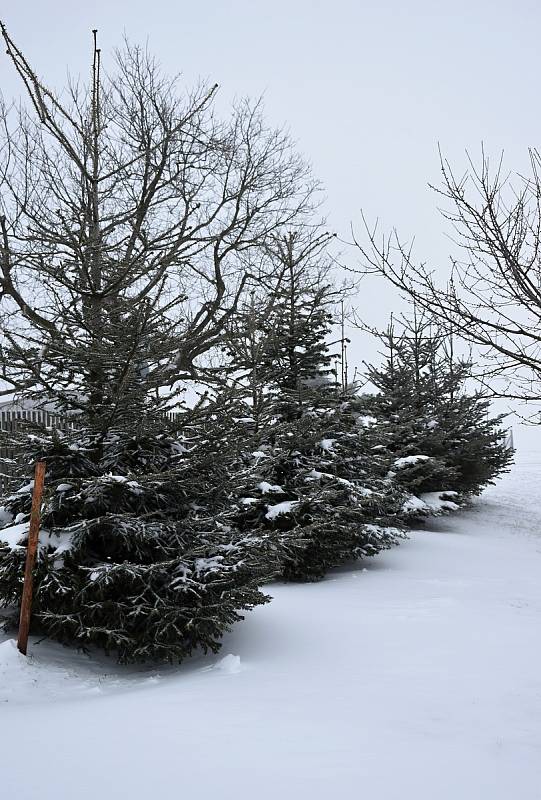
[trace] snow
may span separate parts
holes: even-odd
[[[323,438],[319,443],[319,448],[325,452],[333,452],[333,447],[336,440],[335,439],[327,438]]]
[[[329,473],[321,472],[314,469],[308,472],[305,478],[305,482],[310,482],[314,480],[320,480],[323,478],[331,479],[336,481],[344,485],[352,487],[353,483],[346,479],[338,477]]]
[[[265,517],[270,520],[275,519],[278,515],[290,513],[293,509],[299,505],[299,501],[289,500],[288,501],[284,501],[274,505],[267,506],[267,511]]]
[[[52,555],[57,557],[69,551],[72,547],[72,532],[68,530],[64,530],[60,533],[50,532],[44,530],[40,531],[39,540],[40,547],[45,546],[54,548]]]
[[[1,796],[21,800],[146,800],[150,797],[244,800],[355,798],[378,800],[539,800],[541,780],[541,580],[541,509],[537,501],[541,473],[541,451],[527,454],[518,440],[518,466],[468,510],[426,521],[424,530],[374,560],[335,571],[320,584],[268,586],[273,602],[252,612],[226,636],[219,656],[199,656],[178,667],[119,667],[102,655],[92,659],[53,643],[31,641],[29,660],[17,654],[13,640],[0,638],[0,711]]]
[[[58,534],[42,528],[39,533],[39,548],[49,547],[54,548],[53,555],[58,556],[71,549],[72,534],[68,530],[64,530],[62,533]],[[28,535],[29,527],[29,521],[24,522],[0,529],[0,543],[5,543],[12,551],[20,546],[25,546],[26,539]]]
[[[437,513],[443,511],[454,511],[459,509],[459,505],[451,500],[452,497],[457,497],[457,493],[452,491],[436,492],[423,493],[419,496],[421,500],[428,508]]]
[[[28,534],[29,526],[29,522],[25,522],[4,528],[0,530],[0,542],[7,544],[10,550],[14,550],[19,544]]]
[[[284,493],[282,487],[278,485],[273,485],[265,481],[261,481],[256,487],[261,491],[262,494],[273,493]]]
[[[368,415],[358,415],[356,419],[357,424],[362,427],[370,427],[377,424],[378,420],[374,416]]]
[[[218,570],[222,571],[224,567],[223,562],[223,556],[211,556],[213,557],[201,558],[196,559],[194,565],[194,571],[197,577],[198,576],[207,572]]]
[[[330,478],[334,477],[329,473],[325,473],[313,469],[307,473],[305,480],[306,482],[310,482],[312,480],[320,480],[324,477],[326,478]]]
[[[458,497],[457,491],[441,491],[439,492],[433,492],[423,493],[418,497],[414,495],[410,495],[402,505],[402,510],[407,511],[437,514],[459,510],[460,506],[452,500]]]
[[[242,668],[240,656],[232,654],[228,654],[217,662],[213,667],[213,669],[222,671],[229,674],[234,674],[242,671]]]
[[[33,490],[34,485],[34,481],[32,479],[31,481],[26,484],[25,484],[18,488],[15,494],[15,495],[20,494],[25,494]]]
[[[402,510],[408,512],[410,511],[413,512],[419,511],[417,512],[425,513],[429,512],[429,506],[418,497],[414,495],[410,495],[404,502],[402,506]]]
[[[398,459],[393,462],[393,466],[399,469],[424,461],[429,460],[430,457],[425,455],[412,455],[404,457]]]

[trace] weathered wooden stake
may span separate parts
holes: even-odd
[[[43,460],[36,463],[35,472],[27,550],[23,589],[21,604],[19,630],[17,646],[22,654],[26,655],[32,607],[33,583],[33,573],[38,545],[40,524],[41,502],[44,484],[46,464]]]

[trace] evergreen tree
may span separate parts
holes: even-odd
[[[395,543],[402,534],[395,526],[403,497],[385,480],[374,476],[371,466],[371,454],[363,450],[360,429],[348,398],[342,395],[331,366],[332,358],[328,343],[333,321],[332,304],[337,295],[328,282],[328,271],[324,267],[326,238],[304,240],[297,234],[290,234],[276,243],[274,255],[283,267],[282,278],[272,310],[265,318],[257,365],[259,380],[265,384],[268,409],[268,423],[255,429],[247,444],[248,479],[238,484],[239,508],[237,523],[242,531],[278,531],[285,550],[283,576],[289,580],[316,580],[322,578],[328,569],[358,557],[372,555]]]
[[[367,376],[379,393],[359,398],[359,405],[373,420],[367,435],[385,456],[384,466],[395,481],[416,495],[428,492],[445,493],[455,501],[472,494],[477,494],[509,465],[512,455],[505,447],[505,432],[501,427],[503,416],[489,417],[489,402],[477,393],[468,393],[465,386],[471,374],[471,366],[465,359],[455,359],[452,340],[429,319],[415,315],[412,320],[404,319],[399,331],[393,321],[379,337],[385,347],[385,359],[381,367],[369,366]]]
[[[272,535],[254,537],[234,530],[227,519],[228,477],[236,459],[234,424],[219,408],[185,426],[182,437],[165,434],[143,437],[119,431],[102,438],[92,434],[35,436],[35,456],[47,461],[47,490],[43,512],[39,554],[36,571],[32,631],[65,642],[116,652],[121,662],[144,660],[179,661],[197,648],[217,651],[222,633],[247,610],[268,600],[257,587],[278,572],[278,553]],[[19,605],[31,494],[31,483],[6,499],[2,514],[4,529],[0,531],[0,602],[7,607]]]
[[[277,401],[276,406],[281,418],[287,421],[299,418],[315,403],[321,404],[323,395],[336,394],[336,377],[331,366],[332,355],[329,351],[328,340],[333,322],[332,308],[340,294],[329,282],[329,268],[324,251],[330,238],[325,234],[318,236],[290,233],[276,239],[273,255],[282,267],[282,279],[275,293],[272,313],[264,322],[265,345],[262,350],[261,368]]]
[[[180,95],[177,79],[166,77],[146,50],[128,45],[117,55],[116,74],[103,71],[95,34],[91,79],[60,98],[36,75],[25,56],[0,23],[8,55],[28,95],[29,107],[1,108],[0,146],[9,156],[1,174],[0,379],[15,393],[66,417],[65,433],[28,427],[9,439],[26,464],[40,456],[47,461],[44,530],[48,532],[38,560],[32,631],[117,651],[122,661],[150,658],[181,659],[196,646],[215,649],[222,631],[245,609],[265,600],[256,586],[275,572],[272,537],[239,535],[228,523],[229,474],[238,466],[237,427],[224,398],[194,415],[184,409],[174,426],[167,423],[166,411],[180,405],[183,381],[199,378],[203,359],[217,346],[243,298],[252,263],[283,224],[294,224],[310,211],[314,183],[285,133],[268,128],[258,108],[239,102],[228,121],[218,121],[213,110],[215,86]],[[18,605],[31,489],[26,485],[4,502],[0,543],[0,604]]]
[[[327,409],[313,410],[291,423],[277,426],[272,436],[259,442],[259,448],[253,455],[251,482],[239,488],[240,508],[237,523],[243,531],[279,531],[284,552],[283,577],[288,580],[319,580],[331,568],[360,557],[372,556],[396,543],[401,537],[400,509],[405,498],[390,482],[374,477],[370,467],[370,459],[360,451],[358,430],[352,414],[344,407],[340,410]]]

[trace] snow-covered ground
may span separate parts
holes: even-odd
[[[541,452],[528,428],[517,436],[518,462],[512,473],[485,494],[470,511],[433,522],[396,550],[358,567],[337,571],[321,584],[272,586],[273,603],[254,612],[227,637],[220,657],[202,657],[175,669],[121,668],[103,660],[96,662],[50,643],[33,644],[29,662],[17,653],[12,641],[0,639],[0,793],[3,800],[140,800],[154,798],[262,800],[318,798],[391,800],[540,800],[541,791]]]

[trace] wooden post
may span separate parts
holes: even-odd
[[[23,588],[21,603],[19,630],[17,646],[22,654],[26,656],[32,606],[33,584],[33,572],[38,546],[40,523],[41,502],[44,484],[46,465],[44,461],[36,462],[31,512]]]

